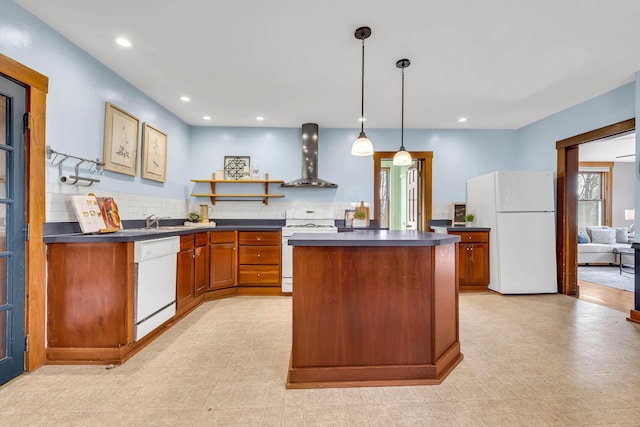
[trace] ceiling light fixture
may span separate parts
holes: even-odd
[[[367,137],[364,131],[364,123],[365,119],[364,112],[364,77],[365,41],[371,34],[371,29],[368,27],[360,27],[355,32],[355,37],[360,40],[362,40],[362,56],[361,79],[361,114],[360,118],[361,126],[361,131],[358,137],[352,146],[351,154],[357,156],[372,156],[374,151],[372,142]]]
[[[184,102],[188,102],[192,100],[187,96],[181,96],[179,99]]]
[[[257,119],[255,120],[260,121],[264,121],[264,117],[260,116],[259,116],[255,118]]]
[[[211,116],[206,115],[202,117],[204,121],[205,120],[207,121],[211,120]]]
[[[467,118],[466,117],[462,117],[458,119],[458,122],[463,123],[467,121]]]
[[[412,159],[411,155],[405,148],[403,143],[404,125],[404,72],[405,68],[410,65],[410,61],[407,59],[401,59],[396,62],[396,67],[402,69],[402,79],[401,122],[401,145],[399,151],[394,155],[393,160],[393,165],[398,166],[408,166],[412,164]]]
[[[117,44],[123,47],[132,47],[132,43],[127,39],[122,37],[120,37],[115,40]]]

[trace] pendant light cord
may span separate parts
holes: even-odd
[[[404,84],[404,69],[405,67],[403,65],[402,70],[402,86],[401,107],[401,150],[405,149],[403,143],[404,123],[404,91],[405,93]]]
[[[361,133],[363,133],[364,125],[364,72],[365,50],[365,40],[363,37],[362,42],[362,56],[361,79],[361,115],[360,119],[361,125]]]

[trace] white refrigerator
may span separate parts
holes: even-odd
[[[467,213],[475,214],[475,222],[477,227],[490,227],[490,289],[503,294],[524,294],[557,293],[554,184],[553,173],[549,171],[496,171],[485,175],[469,179],[467,183]]]

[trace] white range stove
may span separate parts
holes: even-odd
[[[293,292],[292,265],[293,248],[287,244],[289,237],[295,233],[337,233],[337,228],[333,219],[330,211],[297,209],[286,212],[286,220],[285,225],[282,229],[282,292]]]

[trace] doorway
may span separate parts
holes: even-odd
[[[26,104],[26,88],[0,76],[0,385],[24,372],[25,331],[25,193],[24,121]]]
[[[557,156],[557,235],[556,239],[558,274],[558,292],[568,295],[578,296],[579,292],[577,277],[577,220],[578,198],[579,146],[585,143],[626,133],[635,130],[635,118],[623,121],[556,142]]]
[[[388,228],[395,222],[394,229],[408,229],[428,231],[428,222],[432,214],[432,166],[433,152],[410,152],[413,160],[412,166],[402,168],[390,166],[395,152],[375,152],[373,156],[374,164],[374,219],[381,227],[386,223]],[[393,202],[391,185],[394,168],[398,175],[398,181],[405,179],[404,185],[399,183],[399,188],[405,188],[401,202]],[[406,218],[403,222],[397,218]]]

